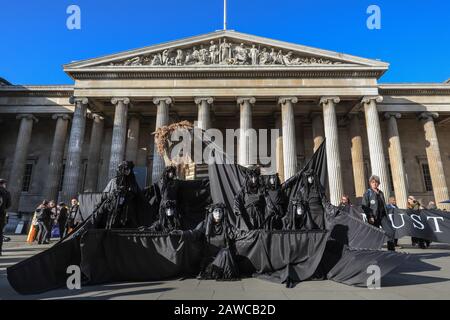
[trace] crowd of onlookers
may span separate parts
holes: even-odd
[[[48,244],[53,233],[56,233],[62,239],[67,235],[81,223],[83,222],[83,218],[80,212],[78,200],[74,198],[71,201],[70,207],[62,202],[58,204],[53,200],[49,201],[45,200],[36,208],[32,222],[32,228],[35,228],[35,237],[32,237],[31,241],[37,241],[38,244]]]

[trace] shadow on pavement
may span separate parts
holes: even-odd
[[[25,300],[48,299],[77,300],[103,300],[115,298],[125,298],[128,296],[141,295],[146,294],[161,293],[176,289],[168,287],[158,288],[148,288],[164,284],[161,282],[148,282],[144,283],[117,283],[101,285],[88,286],[84,286],[79,290],[58,289],[58,290],[51,291],[38,295],[19,295],[19,294],[9,299]],[[86,297],[82,295],[87,294]],[[119,290],[122,292],[117,292]]]
[[[440,271],[442,268],[424,261],[425,260],[444,258],[450,257],[450,253],[423,253],[419,254],[411,254],[411,255],[407,263],[396,268],[392,273],[385,276],[382,280],[383,287],[408,286],[413,285],[430,284],[450,281],[449,278],[425,276],[416,273],[434,271]]]

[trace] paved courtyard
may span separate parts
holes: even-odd
[[[414,256],[407,265],[402,266],[384,280],[380,290],[369,290],[365,288],[356,288],[329,281],[304,282],[291,289],[287,289],[283,285],[256,279],[245,279],[241,281],[233,282],[200,281],[195,279],[185,279],[140,283],[121,283],[84,287],[80,290],[70,291],[66,289],[55,290],[41,295],[23,296],[16,293],[10,286],[6,277],[6,268],[39,252],[49,246],[26,245],[24,236],[13,236],[11,242],[5,243],[3,256],[0,257],[0,299],[111,299],[199,299],[203,300],[228,299],[274,300],[287,299],[301,300],[312,299],[385,299],[389,300],[398,299],[450,299],[450,245],[433,244],[429,250],[422,250],[405,246],[400,251],[409,253]]]

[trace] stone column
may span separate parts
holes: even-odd
[[[254,161],[253,156],[254,156],[252,150],[256,150],[256,147],[253,143],[252,139],[252,135],[249,129],[252,129],[252,106],[257,100],[253,97],[241,97],[237,99],[237,102],[240,107],[240,124],[239,147],[239,153],[238,160],[240,165],[244,166],[248,166]]]
[[[125,159],[128,161],[133,161],[136,165],[138,155],[139,147],[140,120],[140,114],[131,114],[130,117],[128,126]]]
[[[56,125],[50,157],[49,171],[48,172],[44,194],[45,194],[45,199],[58,201],[60,180],[62,171],[63,163],[63,159],[66,141],[67,137],[68,127],[70,116],[66,114],[56,114],[52,116],[52,119],[56,120]]]
[[[326,141],[327,163],[330,197],[330,202],[334,205],[338,205],[344,192],[342,174],[340,153],[338,131],[338,126],[335,105],[340,102],[340,97],[324,97],[320,99],[320,103],[323,108],[324,126]]]
[[[90,117],[93,121],[90,139],[90,142],[88,154],[88,160],[86,172],[86,177],[84,191],[87,192],[96,192],[99,190],[97,188],[99,172],[101,151],[103,139],[104,125],[104,118],[97,114],[91,114]]]
[[[362,98],[362,104],[364,107],[368,141],[372,174],[380,177],[381,183],[380,188],[384,193],[386,199],[390,197],[390,193],[388,171],[384,153],[382,136],[378,112],[376,104],[383,101],[383,97],[379,96],[370,96]]]
[[[281,182],[285,182],[284,173],[284,166],[283,147],[283,143],[282,122],[282,118],[281,114],[276,114],[275,117],[276,121],[275,122],[276,129],[280,130],[279,131],[279,137],[277,138],[276,145],[276,151],[277,171]]]
[[[426,142],[426,150],[433,188],[434,195],[437,206],[441,209],[450,210],[450,205],[446,204],[441,204],[439,203],[450,199],[444,171],[440,150],[439,142],[437,136],[434,120],[440,116],[436,113],[424,112],[418,116],[423,125]]]
[[[297,155],[296,146],[295,123],[295,118],[293,106],[295,104],[299,101],[297,97],[280,97],[278,102],[281,106],[282,118],[283,146],[284,177],[285,180],[287,180],[296,174],[297,170]]]
[[[81,166],[82,147],[83,147],[85,133],[86,119],[86,115],[88,100],[87,98],[75,98],[71,101],[75,103],[75,107],[69,141],[68,151],[65,168],[63,185],[62,200],[68,204],[71,198],[78,196],[78,184]]]
[[[325,135],[324,134],[324,125],[323,120],[321,114],[317,113],[313,113],[311,117],[312,123],[312,128],[313,140],[314,144],[313,151],[316,152],[316,151],[320,146],[323,143]]]
[[[392,173],[393,182],[394,190],[395,195],[397,204],[400,209],[407,209],[407,200],[408,194],[406,180],[406,172],[404,168],[403,159],[400,140],[397,123],[397,119],[401,118],[401,113],[385,113],[385,118],[389,121],[388,128],[388,135],[389,143],[388,150]]]
[[[211,106],[213,102],[214,101],[212,97],[197,97],[199,98],[195,98],[195,102],[198,107],[198,125],[197,123],[198,128],[205,130],[209,129],[211,127],[210,110]]]
[[[161,98],[156,98],[152,101],[157,107],[156,123],[155,128],[155,132],[159,127],[165,126],[169,124],[169,107],[173,102],[172,98],[168,97]],[[156,146],[155,142],[154,151],[153,162],[152,175],[152,179],[153,183],[159,182],[160,177],[163,172],[165,167],[165,163],[163,157],[159,155]]]
[[[305,141],[303,121],[301,116],[297,116],[299,117],[296,117],[295,126],[296,130],[296,139],[297,159],[298,159],[297,168],[303,168],[303,167],[306,163]],[[301,157],[301,159],[297,158]]]
[[[26,163],[28,153],[28,149],[31,138],[33,123],[38,121],[32,114],[20,114],[15,118],[21,120],[20,125],[11,171],[8,183],[9,190],[11,194],[11,206],[8,211],[18,213],[20,197],[22,189],[23,179]]]
[[[112,98],[111,103],[116,106],[115,108],[115,112],[112,138],[110,160],[108,178],[111,179],[116,176],[117,169],[120,163],[124,160],[125,152],[126,134],[127,122],[128,106],[130,102],[129,98]]]
[[[363,153],[362,136],[360,126],[360,120],[358,114],[351,114],[350,117],[350,124],[351,150],[352,163],[354,180],[355,190],[355,197],[360,200],[363,196],[367,188],[368,183],[367,183],[365,175],[365,170]]]

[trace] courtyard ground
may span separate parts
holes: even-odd
[[[23,296],[15,292],[9,285],[6,274],[6,268],[43,250],[49,246],[28,245],[25,241],[25,236],[12,236],[12,241],[4,244],[3,256],[0,256],[0,299],[41,299],[45,300],[58,299],[144,299],[148,300],[169,299],[189,299],[212,300],[216,299],[275,300],[283,300],[287,299],[300,300],[317,299],[338,300],[368,300],[381,299],[392,300],[415,299],[429,299],[433,300],[450,299],[450,245],[434,244],[430,249],[422,250],[406,246],[398,251],[410,253],[413,257],[407,265],[402,266],[383,280],[381,290],[370,290],[366,288],[357,288],[329,281],[314,281],[304,282],[291,289],[287,289],[283,285],[252,278],[234,282],[201,281],[196,279],[181,279],[165,281],[138,283],[120,283],[83,287],[79,290],[59,289],[39,295]]]

